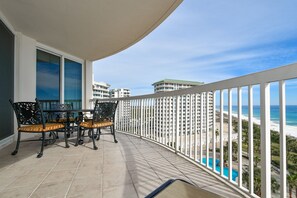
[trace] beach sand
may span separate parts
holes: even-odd
[[[284,130],[286,134],[286,135],[295,137],[296,139],[297,137],[297,126],[285,125]],[[228,132],[228,112],[224,111],[224,132]],[[270,126],[271,130],[279,132],[280,130],[280,125],[277,123],[271,121],[270,124]],[[216,128],[219,129],[220,129],[220,114],[218,111],[216,114]],[[238,114],[232,114],[232,117],[233,123],[238,120],[237,115]],[[259,126],[260,126],[260,120],[253,118],[253,123]],[[244,120],[248,121],[248,117],[242,115],[242,120]]]

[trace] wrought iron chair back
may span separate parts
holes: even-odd
[[[115,113],[117,108],[118,102],[100,102],[97,100],[95,104],[95,105],[93,113],[93,117],[92,122],[95,123],[93,122],[105,121],[109,121],[114,122],[115,120]]]
[[[42,109],[38,100],[37,98],[36,101],[37,102],[16,102],[14,103],[11,99],[9,100],[15,112],[17,120],[18,126],[19,127],[20,127],[23,125],[43,124],[43,128],[45,128],[45,121]]]

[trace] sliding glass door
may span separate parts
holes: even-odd
[[[82,64],[47,52],[41,50],[37,50],[37,84],[36,91],[37,97],[42,103],[43,109],[50,109],[53,104],[62,103],[72,104],[73,108],[78,109],[82,107]]]

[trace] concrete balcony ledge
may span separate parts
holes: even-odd
[[[15,144],[10,145],[0,151],[0,193],[2,198],[12,197],[105,197],[117,198],[116,197],[140,198],[145,196],[169,179],[179,178],[188,181],[196,186],[215,193],[228,197],[244,197],[225,184],[190,162],[160,146],[151,142],[132,136],[120,133],[117,133],[119,142],[118,144],[113,143],[111,135],[103,135],[101,139],[97,144],[99,149],[93,151],[91,142],[77,147],[73,147],[74,137],[73,137],[70,149],[65,149],[63,140],[58,141],[53,145],[47,146],[41,159],[35,158],[40,146],[39,142],[22,143],[19,152],[16,156],[9,155],[14,148]]]

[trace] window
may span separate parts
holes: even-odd
[[[82,64],[62,57],[41,50],[37,50],[37,69],[36,94],[37,98],[41,101],[43,109],[47,109],[51,108],[51,105],[57,103],[63,103],[72,104],[74,109],[78,109],[82,108]],[[61,61],[64,61],[64,72],[61,72],[62,67],[61,66]],[[64,85],[64,87],[60,86]]]
[[[64,91],[65,103],[72,104],[74,109],[79,109],[83,106],[81,104],[82,102],[82,64],[66,59],[65,58],[64,71],[64,75],[65,73],[64,80]]]
[[[60,98],[60,57],[40,50],[37,50],[37,70],[36,91],[36,95],[39,100],[44,104],[43,108],[50,108],[50,104],[54,102],[55,103],[59,102]]]

